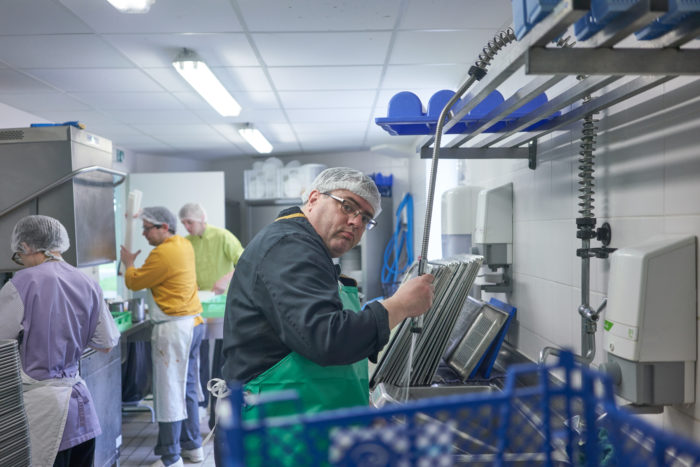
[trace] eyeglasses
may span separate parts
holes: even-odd
[[[143,226],[143,232],[147,232],[154,228],[160,228],[163,226],[161,225],[153,225],[149,226]]]
[[[12,261],[19,265],[23,266],[24,264],[19,252],[14,252],[11,257]]]
[[[372,230],[378,223],[368,213],[364,212],[353,202],[339,197],[327,192],[320,193],[326,195],[339,202],[343,213],[354,218],[361,215],[361,221],[364,227],[368,230]]]

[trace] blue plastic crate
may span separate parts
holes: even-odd
[[[627,11],[635,5],[640,0],[591,0],[591,10],[574,24],[574,31],[577,39],[583,41],[588,39],[604,28],[621,14]]]
[[[218,413],[232,413],[219,422],[227,441],[223,457],[225,466],[310,465],[366,466],[371,465],[586,465],[590,466],[607,465],[630,466],[671,465],[672,456],[677,456],[692,465],[700,462],[700,446],[691,441],[663,431],[615,406],[611,382],[604,375],[574,363],[573,355],[565,352],[557,365],[552,366],[524,365],[511,367],[507,374],[504,392],[433,398],[375,409],[365,407],[242,422],[243,393],[240,387],[235,388]],[[277,403],[299,403],[291,391],[260,396],[255,405],[259,410]],[[536,381],[522,387],[521,381]],[[554,371],[562,380],[550,377]]]
[[[649,40],[657,38],[669,32],[677,27],[687,19],[700,16],[700,0],[669,0],[668,5],[668,12],[662,16],[635,33],[636,38],[640,40]]]

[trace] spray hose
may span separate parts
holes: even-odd
[[[427,254],[436,176],[442,134],[442,130],[452,107],[477,80],[481,80],[486,74],[486,68],[497,53],[504,47],[513,42],[516,38],[512,28],[509,28],[493,37],[482,50],[474,66],[470,67],[468,79],[459,88],[441,111],[438,121],[434,141],[434,146],[430,173],[429,186],[426,203],[426,211],[421,252],[418,265],[418,275],[424,275],[427,262]],[[420,333],[423,327],[423,315],[411,319],[411,332]]]

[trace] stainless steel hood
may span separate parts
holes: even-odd
[[[116,260],[114,203],[114,187],[123,181],[126,174],[111,169],[112,145],[110,141],[73,126],[65,125],[0,130],[0,272],[12,272],[20,268],[10,260],[10,241],[12,229],[17,221],[26,215],[41,214],[57,218],[67,229],[71,244],[70,249],[63,254],[66,262],[81,267],[102,264]]]

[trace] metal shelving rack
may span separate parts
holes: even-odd
[[[494,90],[523,66],[527,75],[535,75],[532,80],[490,112],[476,130],[468,134],[458,135],[448,143],[441,144],[440,159],[529,159],[529,168],[536,169],[537,139],[581,119],[586,115],[600,111],[662,84],[680,75],[700,75],[700,49],[679,49],[700,35],[700,15],[695,15],[670,32],[655,40],[634,42],[634,47],[628,47],[626,38],[668,11],[667,0],[641,0],[632,8],[587,41],[577,43],[576,47],[558,48],[552,42],[568,33],[569,27],[590,10],[590,0],[563,0],[547,17],[538,23],[520,41],[510,44],[496,55],[485,77],[475,84],[461,100],[467,103],[444,124],[443,135],[455,125]],[[582,79],[563,92],[550,98],[548,102],[520,119],[505,132],[484,134],[484,131],[570,75],[585,75]],[[419,144],[417,150],[422,158],[432,158],[434,136],[429,136]],[[536,131],[518,132],[548,117],[549,121],[539,126]],[[617,86],[611,86],[621,78],[630,75],[637,76]],[[576,106],[586,95],[593,95],[590,101]],[[482,138],[474,142],[475,137],[483,134]],[[602,89],[603,93],[593,94]]]

